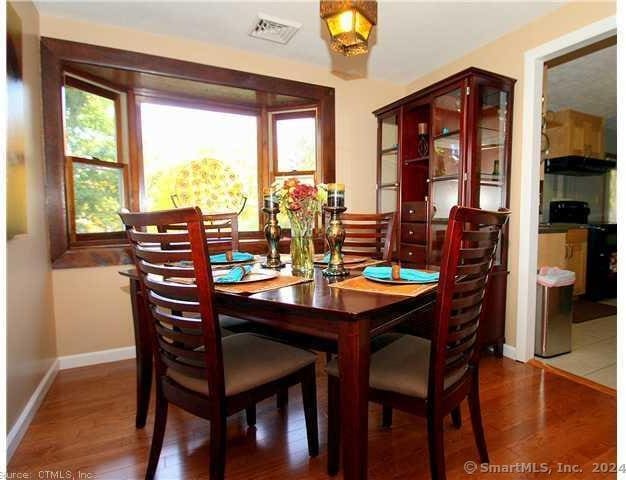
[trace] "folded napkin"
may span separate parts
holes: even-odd
[[[251,266],[245,265],[247,266],[238,266],[233,268],[225,274],[221,275],[214,279],[214,283],[233,283],[241,281],[251,270]]]
[[[254,259],[254,255],[244,252],[233,252],[233,261],[238,262],[250,261]],[[225,253],[210,255],[210,261],[213,263],[228,263],[228,261]]]
[[[404,268],[400,268],[400,276],[402,280],[408,281],[428,283],[438,281],[439,277],[439,272],[428,272],[420,270]],[[363,271],[363,276],[384,280],[392,280],[392,268],[383,266],[383,267],[368,266]]]

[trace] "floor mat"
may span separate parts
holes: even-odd
[[[582,299],[580,299],[573,302],[573,323],[580,323],[598,318],[616,315],[618,309],[614,306]]]

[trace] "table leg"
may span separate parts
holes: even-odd
[[[345,480],[362,480],[367,478],[368,426],[368,398],[370,353],[369,330],[369,321],[365,319],[357,321],[345,321],[340,323],[339,336],[340,403],[342,462]]]
[[[136,357],[136,366],[137,370],[136,379],[136,428],[142,428],[145,426],[149,407],[152,378],[153,364],[151,342],[150,335],[147,322],[149,321],[143,300],[139,283],[137,279],[130,279],[130,293],[135,337]]]

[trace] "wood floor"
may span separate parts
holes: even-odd
[[[506,359],[486,358],[482,364],[481,397],[485,428],[492,465],[547,461],[553,469],[552,474],[510,473],[465,475],[463,465],[467,460],[477,461],[467,408],[463,406],[463,427],[458,431],[447,425],[445,443],[449,479],[467,478],[524,479],[538,478],[579,479],[615,478],[615,474],[592,473],[593,463],[616,462],[616,401],[613,397],[545,371]],[[134,360],[61,371],[9,466],[11,472],[31,472],[31,478],[70,478],[37,475],[39,471],[74,472],[75,478],[120,479],[143,479],[152,430],[151,422],[143,431],[134,428]],[[318,394],[321,455],[309,460],[299,389],[291,388],[289,408],[284,412],[277,410],[273,398],[258,405],[258,425],[247,429],[243,414],[230,417],[228,424],[228,446],[226,475],[228,479],[326,479],[326,391],[322,365],[318,365]],[[395,411],[393,428],[381,429],[379,409],[372,404],[370,411],[369,479],[429,479],[425,421]],[[207,479],[209,423],[171,407],[163,452],[157,473],[157,479]],[[580,465],[585,473],[558,473],[558,463]]]

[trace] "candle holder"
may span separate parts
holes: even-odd
[[[347,210],[345,206],[327,206],[323,206],[325,211],[330,213],[330,220],[326,232],[326,236],[330,250],[330,257],[327,268],[322,271],[323,275],[329,277],[338,277],[350,274],[344,267],[343,263],[342,248],[345,238],[345,229],[341,220],[341,213]]]
[[[261,265],[265,268],[277,269],[283,267],[284,265],[281,261],[278,247],[281,235],[281,228],[277,219],[277,215],[279,212],[279,208],[274,205],[276,204],[270,204],[271,206],[264,207],[263,210],[268,216],[267,222],[264,227],[264,233],[268,246],[268,252],[266,262]]]

